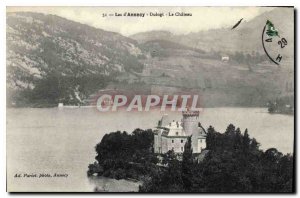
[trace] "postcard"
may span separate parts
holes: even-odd
[[[295,119],[295,62],[294,7],[35,7],[10,7],[6,7],[6,108],[7,192],[74,192],[207,193],[274,193],[278,192],[295,193]]]

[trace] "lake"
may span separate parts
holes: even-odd
[[[32,108],[21,108],[19,109],[7,109],[7,179],[8,191],[52,191],[93,192],[95,188],[110,191],[127,191],[138,190],[139,183],[132,182],[124,180],[116,180],[105,178],[95,179],[87,177],[86,173],[89,163],[94,163],[96,154],[94,147],[106,133],[112,132],[117,130],[131,132],[136,128],[140,128],[144,129],[153,128],[164,113],[158,111],[144,112],[126,112],[122,111],[115,113],[101,113],[94,108],[46,108],[42,109]],[[293,153],[294,126],[294,117],[290,115],[274,114],[269,114],[265,108],[207,108],[201,112],[199,120],[204,128],[208,128],[211,124],[218,132],[224,132],[230,123],[241,128],[242,134],[247,127],[250,137],[255,137],[261,145],[261,149],[267,149],[273,147],[284,153]],[[67,177],[46,177],[42,178],[30,177],[13,177],[17,174],[56,174],[67,174]],[[167,114],[169,119],[180,120],[182,115],[178,112],[171,112]]]

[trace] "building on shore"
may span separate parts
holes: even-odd
[[[165,153],[172,149],[176,153],[183,153],[185,144],[189,136],[191,136],[193,153],[201,153],[206,147],[206,131],[201,125],[199,121],[199,111],[192,111],[189,110],[181,112],[183,117],[181,121],[177,121],[173,120],[171,123],[167,123],[164,115],[158,122],[158,126],[154,130],[154,153]]]

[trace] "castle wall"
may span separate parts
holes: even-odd
[[[193,153],[201,153],[206,147],[206,138],[205,131],[198,123],[199,112],[184,111],[183,116],[182,123],[173,121],[168,125],[166,127],[168,131],[164,131],[162,128],[157,130],[157,135],[156,133],[155,138],[154,149],[155,153],[165,153],[173,149],[175,153],[184,153],[184,147],[188,137],[191,136],[192,145]]]
[[[191,135],[196,131],[198,130],[198,117],[194,116],[184,116],[182,120],[183,126],[184,132],[185,130],[186,135],[190,136]]]
[[[187,140],[187,138],[185,137],[169,137],[168,140],[168,150],[172,150],[173,149],[175,153],[182,153],[184,150],[184,146]]]
[[[161,135],[159,134],[155,134],[154,137],[154,152],[156,153],[160,153],[161,141]]]
[[[168,150],[168,138],[164,136],[162,136],[162,153],[166,153]]]
[[[206,146],[206,139],[204,138],[198,138],[198,153],[201,153],[204,148],[205,150]]]
[[[163,136],[159,134],[155,134],[154,137],[154,152],[157,153],[165,153],[173,149],[175,153],[182,153],[184,150],[185,143],[187,142],[187,137],[169,137]],[[192,139],[192,145],[193,153],[201,153],[203,149],[207,148],[206,147],[206,141],[205,137],[200,137],[196,135],[193,135],[191,141]]]

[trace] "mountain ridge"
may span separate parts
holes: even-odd
[[[215,29],[204,32],[192,33],[188,35],[178,35],[165,31],[157,31],[146,33],[148,41],[136,40],[123,36],[118,33],[103,30],[53,15],[27,13],[9,13],[7,17],[7,97],[8,105],[15,106],[31,106],[36,107],[55,106],[61,102],[74,105],[85,104],[100,90],[108,87],[117,89],[118,85],[126,89],[131,89],[136,86],[143,90],[148,90],[149,94],[176,93],[189,90],[202,95],[204,101],[207,107],[224,106],[263,106],[268,100],[283,94],[291,94],[293,87],[292,79],[293,73],[293,59],[280,68],[268,62],[266,55],[262,52],[261,41],[257,40],[244,46],[240,40],[248,29],[247,22],[240,24],[236,32],[228,29]],[[226,39],[217,36],[224,33],[232,33],[234,38],[228,45]],[[230,60],[226,62],[221,60],[222,56],[229,56]],[[246,53],[242,51],[241,45],[248,48]],[[259,28],[264,19],[259,23],[253,22]],[[238,51],[230,50],[233,45]],[[281,27],[279,23],[275,23],[275,27]],[[258,52],[256,47],[252,49],[251,45],[259,47]],[[256,35],[261,37],[260,29]],[[146,34],[141,32],[140,37]]]
[[[250,49],[256,51],[263,52],[263,49],[261,45],[261,36],[263,28],[267,20],[271,20],[279,30],[280,33],[284,33],[285,37],[293,43],[294,39],[293,35],[294,29],[293,21],[290,21],[294,14],[294,10],[286,8],[276,8],[272,10],[261,14],[248,21],[247,22],[245,18],[240,25],[233,30],[231,30],[231,27],[206,30],[184,34],[176,35],[171,32],[167,31],[162,31],[156,30],[134,34],[129,37],[136,40],[140,43],[142,43],[160,38],[160,40],[166,40],[182,44],[191,47],[207,51],[208,52],[213,50],[217,51],[221,49],[226,50],[231,52],[238,51],[252,52],[248,50]],[[289,49],[289,51],[285,54],[289,54],[293,53],[293,49]],[[241,41],[246,41],[250,41],[246,43]]]
[[[105,83],[100,78],[113,80],[118,73],[130,72],[130,70],[138,71],[142,71],[143,66],[138,60],[138,56],[144,55],[136,41],[114,32],[110,32],[79,23],[54,15],[47,15],[39,13],[25,12],[7,13],[7,86],[11,93],[15,93],[16,91],[31,90],[37,89],[37,85],[45,84],[43,80],[49,80],[50,76],[63,84],[64,90],[56,91],[61,93],[55,93],[51,102],[56,103],[60,101],[72,101],[75,103],[87,98],[96,88],[87,91],[82,89],[89,89],[86,84],[93,84],[85,81],[83,84],[76,83],[82,79],[95,78],[99,79],[100,84]],[[39,100],[45,100],[49,102],[47,98],[43,98],[39,93]],[[65,82],[67,78],[74,83],[72,84]],[[16,103],[18,98],[10,98]],[[26,95],[35,95],[33,92]],[[51,91],[55,92],[55,88]],[[75,92],[79,92],[79,96]]]

